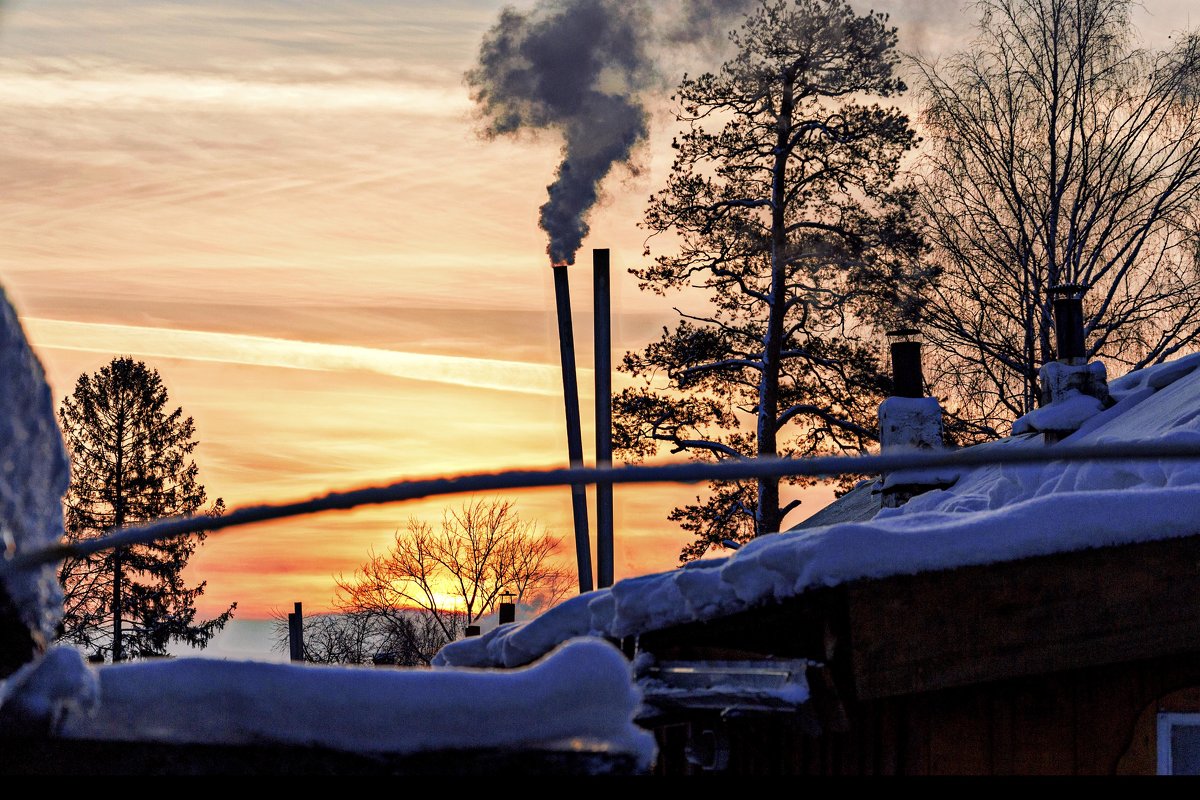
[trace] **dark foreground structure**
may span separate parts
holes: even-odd
[[[495,750],[482,749],[399,755],[373,755],[318,748],[259,745],[172,745],[160,743],[109,741],[75,741],[44,737],[0,739],[0,770],[3,774],[52,776],[73,775],[391,775],[480,777],[494,775],[527,776],[630,775],[642,773],[634,757],[620,754]]]
[[[1200,537],[1194,537],[1060,554],[1005,563],[865,581],[809,592],[788,602],[715,620],[640,635],[637,648],[662,664],[739,664],[746,670],[804,660],[810,699],[797,710],[685,709],[664,710],[646,721],[658,735],[660,774],[686,774],[714,770],[745,774],[867,775],[981,774],[1090,775],[1196,771],[1200,745]]]

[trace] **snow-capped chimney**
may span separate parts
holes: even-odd
[[[907,328],[889,332],[893,385],[892,395],[882,402],[878,410],[881,451],[887,453],[905,449],[914,450],[940,449],[943,445],[942,409],[937,399],[925,396],[921,354],[921,339],[919,330]],[[946,485],[940,476],[903,470],[882,475],[882,506],[897,507],[915,495]]]
[[[1054,444],[1079,429],[1085,421],[1111,404],[1104,364],[1099,361],[1088,362],[1087,355],[1082,299],[1087,287],[1071,284],[1052,286],[1047,290],[1053,306],[1057,349],[1057,359],[1044,364],[1039,371],[1042,406],[1017,420],[1013,427],[1013,434],[1042,433],[1047,444]]]
[[[925,397],[921,352],[921,339],[919,330],[907,328],[889,332],[893,385],[892,394],[880,405],[879,412],[881,448],[886,451],[898,448],[932,449],[942,447],[942,410],[936,398]]]
[[[1099,361],[1087,362],[1082,297],[1087,287],[1071,284],[1053,286],[1048,290],[1053,302],[1058,353],[1058,360],[1045,364],[1039,371],[1043,407],[1068,401],[1078,396],[1093,398],[1103,404],[1110,403],[1104,364]],[[1063,430],[1069,432],[1077,429],[1079,425],[1067,425]]]

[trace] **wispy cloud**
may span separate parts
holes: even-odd
[[[7,70],[0,86],[0,106],[20,108],[101,109],[107,111],[162,111],[169,108],[199,110],[230,110],[266,113],[285,111],[334,112],[343,111],[393,113],[421,116],[460,116],[470,108],[465,89],[379,81],[275,81],[231,78],[219,75],[189,74],[111,69],[85,72],[44,72]]]
[[[465,387],[548,396],[561,395],[561,376],[556,366],[494,359],[436,355],[228,333],[57,320],[25,317],[21,320],[33,345],[42,348],[179,359],[316,371],[347,372],[366,372],[404,379],[450,384]],[[591,377],[580,374],[580,382],[585,386]]]

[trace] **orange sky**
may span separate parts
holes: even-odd
[[[202,482],[231,507],[414,476],[564,464],[565,452],[550,272],[536,215],[557,160],[556,139],[482,142],[475,136],[462,75],[502,3],[497,0],[177,1],[30,0],[6,3],[0,22],[0,138],[5,192],[0,205],[0,276],[45,366],[56,397],[65,396],[80,373],[97,369],[117,354],[133,354],[162,372],[172,399],[196,419]],[[314,611],[329,603],[333,574],[353,571],[372,547],[383,548],[409,515],[441,516],[441,500],[240,529],[214,537],[192,558],[191,579],[208,581],[204,614],[237,600],[242,617],[262,617],[299,599]],[[640,263],[643,238],[636,226],[645,199],[663,180],[669,160],[670,121],[663,101],[642,173],[612,175],[572,279],[576,309],[590,310],[589,248],[611,247],[614,261],[615,355],[644,343],[673,318],[670,299],[641,294],[624,270]],[[692,487],[642,487],[617,490],[617,578],[672,567],[686,537],[664,519],[671,505],[694,495]],[[894,1],[873,6],[894,8],[904,47],[938,51],[964,30],[953,1],[918,3]],[[569,493],[566,489],[518,494],[519,511],[570,539]],[[1148,2],[1154,30],[1184,25],[1183,3]],[[590,313],[576,315],[580,364],[590,367]],[[830,498],[823,492],[788,519],[797,522]],[[591,400],[590,373],[580,377],[586,418]]]

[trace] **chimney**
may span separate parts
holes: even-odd
[[[1057,346],[1057,360],[1061,363],[1075,366],[1086,364],[1086,351],[1082,297],[1087,288],[1074,284],[1064,284],[1050,287],[1048,293],[1052,300]]]
[[[921,450],[940,449],[943,445],[942,409],[937,399],[925,396],[920,331],[914,328],[905,328],[887,332],[890,347],[893,389],[891,395],[878,407],[881,451],[887,453],[902,450]],[[881,476],[882,507],[898,507],[917,495],[934,488],[943,488],[954,481],[939,475],[901,470]]]
[[[1057,359],[1042,366],[1039,373],[1041,407],[1014,421],[1013,434],[1042,433],[1046,444],[1054,444],[1079,429],[1085,421],[1112,403],[1108,390],[1106,371],[1102,361],[1087,361],[1087,354],[1082,299],[1088,287],[1073,284],[1051,286],[1047,291],[1053,308],[1057,353]]]
[[[515,594],[510,591],[501,592],[501,601],[498,606],[498,624],[503,625],[515,622]]]
[[[893,385],[892,397],[919,398],[924,396],[924,382],[922,366],[920,332],[914,328],[905,328],[888,332],[890,344]]]

